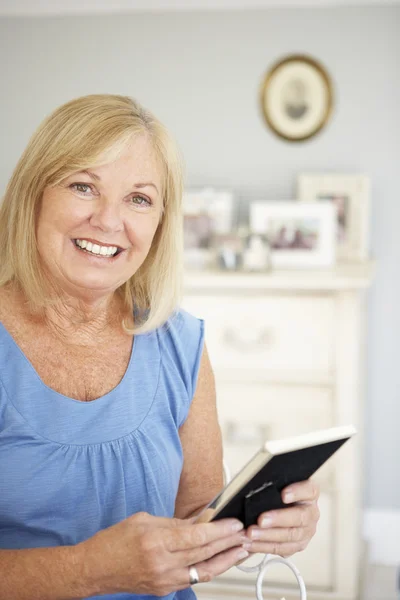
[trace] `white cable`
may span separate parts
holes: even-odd
[[[304,581],[298,569],[290,560],[270,554],[266,554],[261,562],[257,565],[249,567],[238,565],[237,568],[244,572],[258,572],[258,575],[256,583],[256,596],[257,600],[264,600],[262,590],[262,586],[265,573],[270,565],[274,563],[280,563],[286,565],[293,573],[296,579],[300,589],[300,600],[307,600],[307,594]]]
[[[244,572],[250,573],[253,572],[258,572],[256,584],[256,596],[257,600],[264,600],[262,590],[264,576],[269,566],[274,563],[280,563],[286,565],[291,570],[295,577],[299,586],[300,592],[300,600],[307,600],[307,594],[304,581],[297,567],[288,559],[269,554],[265,554],[263,559],[258,565],[246,567],[239,564],[236,568]],[[231,478],[229,469],[224,461],[223,465],[225,484],[229,482]],[[283,597],[281,600],[285,600]]]

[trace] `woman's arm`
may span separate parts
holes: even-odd
[[[137,513],[120,522],[99,532],[86,540],[74,546],[17,550],[0,550],[0,600],[73,600],[106,594],[129,593],[142,595],[163,596],[189,586],[189,565],[198,564],[201,581],[207,581],[227,570],[243,558],[241,524],[233,519],[221,520],[217,523],[193,524],[187,520],[155,517],[146,513]]]
[[[217,416],[215,386],[214,376],[206,347],[204,346],[198,377],[197,386],[187,419],[180,429],[180,437],[183,449],[184,461],[177,497],[175,509],[175,516],[183,519],[195,514],[212,500],[215,495],[223,488],[222,438]]]
[[[184,455],[184,464],[176,504],[176,517],[186,518],[200,511],[223,487],[222,449],[221,434],[217,419],[214,378],[206,348],[204,348],[195,395],[186,421],[180,430],[180,434]],[[245,547],[252,553],[268,553],[289,556],[306,548],[315,533],[319,516],[318,502],[319,488],[313,480],[293,484],[282,492],[283,501],[289,503],[298,502],[293,506],[260,514],[257,526],[251,526],[246,533],[252,544]],[[290,491],[293,497],[287,496]]]
[[[62,600],[77,600],[81,598],[95,595],[97,591],[95,587],[97,578],[95,573],[91,572],[90,574],[85,571],[85,555],[81,546],[64,546],[52,548],[44,548],[9,550],[0,550],[0,600]]]

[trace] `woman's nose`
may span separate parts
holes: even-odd
[[[95,205],[90,220],[90,224],[106,232],[120,231],[123,230],[123,223],[120,203],[116,201],[112,201],[109,199],[101,198]]]

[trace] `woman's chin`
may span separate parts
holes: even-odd
[[[84,278],[70,277],[65,283],[65,285],[62,284],[62,288],[70,295],[84,299],[89,299],[105,297],[110,295],[120,286],[122,282],[111,281],[99,278]]]

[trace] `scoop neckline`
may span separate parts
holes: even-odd
[[[64,400],[77,404],[86,406],[91,405],[97,405],[118,391],[124,384],[131,370],[134,356],[137,352],[138,341],[143,336],[139,335],[135,335],[133,338],[128,364],[122,377],[118,384],[115,387],[105,394],[89,401],[79,400],[65,395],[47,385],[42,379],[32,363],[21,348],[12,335],[0,320],[0,327],[5,333],[8,339],[11,343],[13,347],[19,354],[28,366],[32,374],[39,382],[42,387],[56,396]]]

